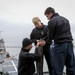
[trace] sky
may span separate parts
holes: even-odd
[[[5,44],[5,46],[16,46],[21,46],[23,38],[25,37],[29,37],[29,36],[31,32],[34,27],[33,23],[32,22],[32,18],[36,16],[38,16],[44,24],[47,24],[48,21],[44,14],[45,9],[48,7],[53,7],[55,9],[56,13],[59,13],[59,15],[66,17],[70,22],[71,23],[72,33],[75,40],[75,0],[0,0],[0,33],[2,30],[3,34],[0,34],[4,38]],[[6,49],[11,55],[15,55],[19,53],[20,49],[21,48],[8,48],[6,47]],[[45,69],[47,70],[46,67]]]
[[[25,37],[29,37],[29,36],[31,32],[34,27],[33,23],[32,22],[32,18],[36,16],[38,16],[44,24],[47,24],[48,21],[45,15],[44,14],[45,9],[48,7],[53,7],[55,9],[56,13],[60,13],[58,14],[65,17],[70,21],[71,25],[72,33],[75,40],[75,0],[0,0],[0,33],[2,30],[3,34],[2,37],[3,37],[5,42],[5,46],[21,46],[23,38]],[[20,50],[21,49],[12,48],[14,49],[8,48],[6,49],[9,50],[10,53],[14,54],[19,52]],[[12,51],[14,52],[11,52]]]
[[[38,16],[44,24],[47,24],[48,21],[45,15],[44,14],[45,9],[48,7],[53,7],[55,9],[56,13],[59,13],[59,15],[66,17],[70,22],[71,23],[72,33],[75,38],[75,7],[74,9],[75,5],[75,1],[73,0],[0,0],[0,31],[3,31],[3,35],[6,42],[6,44],[10,45],[10,43],[16,45],[18,43],[19,46],[19,41],[21,46],[21,42],[24,37],[29,37],[31,31],[34,27],[33,23],[32,22],[32,18],[36,16]]]
[[[21,23],[26,24],[24,23],[28,24],[32,24],[32,18],[36,16],[37,16],[41,19],[43,23],[47,24],[47,19],[44,14],[45,9],[48,7],[53,7],[56,11],[56,12],[65,17],[69,19],[71,23],[75,23],[74,19],[75,21],[75,14],[74,16],[75,12],[75,7],[74,9],[75,5],[75,1],[73,0],[0,0],[0,20],[7,21],[8,22]]]

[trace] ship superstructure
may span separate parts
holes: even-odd
[[[6,51],[4,39],[0,37],[0,75],[18,75],[17,72],[17,67],[18,59],[17,61],[14,57],[16,56],[12,56]]]

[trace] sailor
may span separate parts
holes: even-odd
[[[38,61],[40,58],[41,54],[39,50],[37,48],[35,52],[36,53],[29,53],[30,49],[31,51],[32,45],[32,41],[30,39],[26,38],[24,38],[22,42],[22,46],[21,51],[19,55],[18,69],[18,75],[33,75],[35,71],[35,68],[34,61]]]

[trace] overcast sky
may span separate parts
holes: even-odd
[[[41,17],[39,18],[41,19],[43,23],[47,23],[47,19],[44,15],[44,12],[46,8],[50,6],[54,8],[55,8],[56,12],[57,12],[61,15],[64,16],[69,19],[71,23],[75,23],[75,0],[0,0],[0,20],[6,21],[9,22],[24,23],[31,24],[32,22],[32,18],[35,16]]]
[[[69,19],[69,20],[71,24],[73,37],[75,37],[75,0],[0,0],[0,31],[4,31],[3,32],[5,43],[6,46],[21,46],[22,39],[25,37],[29,37],[30,33],[33,28],[32,19],[33,17],[38,16],[44,24],[47,24],[48,21],[44,14],[45,9],[48,7],[53,7],[56,11],[56,12],[65,17],[68,19]],[[10,53],[14,53],[13,52],[10,52]],[[18,52],[14,52],[15,53],[16,53]]]
[[[48,7],[53,7],[56,11],[56,12],[65,17],[68,19],[69,19],[70,23],[72,23],[71,25],[72,29],[72,33],[75,38],[75,0],[0,0],[0,31],[3,31],[5,41],[10,44],[10,41],[13,45],[13,43],[17,43],[18,42],[19,44],[19,40],[21,42],[24,37],[28,37],[29,36],[32,29],[33,29],[32,18],[36,16],[37,16],[41,19],[44,24],[47,24],[48,21],[44,14],[45,9]],[[19,39],[14,39],[17,38]]]

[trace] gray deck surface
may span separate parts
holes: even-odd
[[[6,73],[7,71],[9,74],[10,75],[18,75],[17,72],[18,60],[14,58],[13,58],[2,63],[1,63],[3,60],[4,58],[5,60],[5,54],[0,54],[0,67],[0,72]],[[1,73],[0,75],[2,75]],[[4,74],[3,73],[3,75],[4,75]]]
[[[16,68],[17,68],[18,64],[17,66],[18,62],[16,59],[11,59],[13,60],[10,60],[6,62],[3,63],[3,69],[5,72],[9,72],[9,75],[18,75],[17,72],[14,67],[12,63],[13,62],[14,63]],[[43,75],[49,75],[49,73],[48,72],[44,72]],[[64,72],[63,75],[66,75]],[[1,63],[0,65],[1,67]],[[36,75],[36,74],[35,73],[35,75]]]
[[[14,58],[12,58],[12,59],[2,63],[0,63],[0,72],[3,72],[3,70],[5,74],[7,71],[9,74],[10,75],[18,75],[17,72],[18,60]],[[5,59],[5,56],[4,55],[0,55],[0,59],[1,57],[0,62],[4,59]],[[43,75],[49,75],[49,73],[48,72],[44,72]],[[67,74],[62,74],[65,75]],[[0,75],[1,75],[1,74],[0,73]],[[35,75],[36,75],[36,74],[35,73]]]

